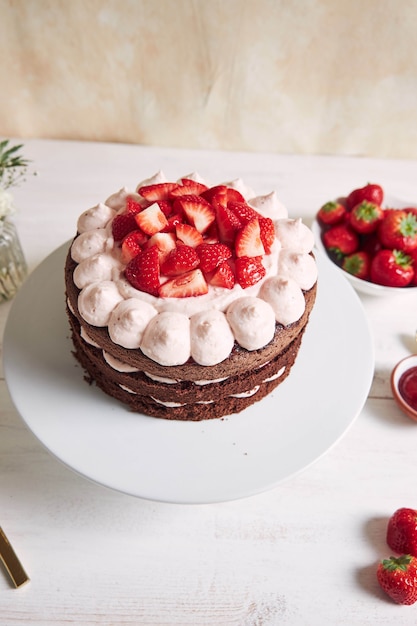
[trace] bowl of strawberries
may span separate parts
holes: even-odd
[[[391,198],[386,198],[381,185],[369,183],[363,187],[352,190],[348,195],[325,203],[318,211],[312,227],[315,236],[316,248],[339,268],[357,291],[371,295],[387,295],[397,293],[408,293],[412,290],[417,292],[417,208],[407,203]]]

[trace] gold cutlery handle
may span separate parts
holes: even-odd
[[[16,588],[21,586],[30,580],[24,569],[7,537],[0,526],[0,557]]]

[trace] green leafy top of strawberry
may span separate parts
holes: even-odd
[[[401,234],[405,237],[414,237],[417,233],[417,216],[410,212],[407,212],[405,216],[402,217],[399,223],[399,230]]]

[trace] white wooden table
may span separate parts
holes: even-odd
[[[414,338],[417,327],[417,299],[410,294],[400,299],[361,297],[373,334],[375,349],[375,376],[367,402],[351,428],[335,446],[309,468],[267,492],[246,499],[212,505],[175,505],[137,499],[102,487],[78,476],[51,456],[28,430],[12,405],[3,376],[0,381],[0,522],[30,575],[31,583],[17,590],[11,587],[4,570],[0,567],[0,625],[121,625],[312,626],[319,625],[417,624],[417,607],[394,606],[380,591],[375,580],[376,561],[390,554],[385,542],[386,520],[397,507],[417,507],[417,425],[400,412],[390,394],[389,376],[394,363],[417,350]],[[122,145],[27,140],[24,154],[33,160],[38,173],[14,192],[19,211],[15,219],[31,271],[52,251],[72,236],[78,214],[125,184],[130,186],[161,168],[171,179],[195,170],[213,182],[240,176],[260,193],[275,189],[292,214],[302,216],[308,224],[323,202],[369,181],[381,183],[390,195],[417,201],[417,162],[353,158],[182,151]],[[11,303],[0,305],[0,324],[3,331]]]

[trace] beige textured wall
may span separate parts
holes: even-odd
[[[417,0],[0,0],[0,136],[62,138],[129,142],[164,146],[300,153],[345,154],[417,158]]]

